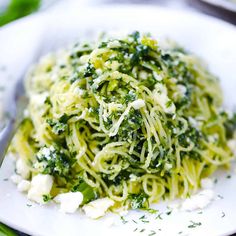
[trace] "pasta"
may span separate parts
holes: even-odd
[[[229,127],[233,118],[222,109],[222,94],[218,79],[211,74],[201,60],[172,42],[165,43],[163,46],[149,35],[136,32],[118,39],[106,36],[95,42],[84,42],[76,44],[72,47],[44,57],[29,73],[26,83],[26,88],[29,100],[26,116],[13,141],[11,149],[25,162],[30,170],[29,180],[39,174],[49,175],[53,177],[53,184],[47,199],[54,199],[58,194],[79,191],[83,193],[84,198],[83,205],[96,199],[107,197],[114,201],[113,210],[123,207],[134,208],[148,208],[149,204],[165,198],[173,199],[179,197],[185,198],[198,190],[201,179],[210,175],[220,166],[228,166],[233,157],[228,141],[234,137]]]

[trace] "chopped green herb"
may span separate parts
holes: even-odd
[[[145,193],[142,193],[138,194],[132,194],[128,197],[131,199],[131,208],[134,209],[144,209],[148,208],[149,204],[148,201],[148,197]]]
[[[155,234],[157,233],[153,230],[152,229],[148,235],[149,236],[157,235]]]
[[[155,214],[159,211],[158,210],[149,208],[150,209],[147,209],[145,210],[151,214]]]
[[[146,219],[140,221],[144,223],[149,223],[149,220],[144,220]]]
[[[162,220],[164,219],[160,216],[164,213],[161,213],[157,215],[155,219],[159,219]]]
[[[137,221],[133,220],[132,220],[136,225],[137,223]]]
[[[172,209],[171,211],[166,212],[166,215],[170,215],[172,213]]]
[[[53,147],[49,148],[45,147],[40,149],[38,153],[37,152],[36,157],[39,163],[42,163],[44,168],[43,167],[42,173],[45,174],[49,174],[55,176],[68,177],[69,174],[75,161],[74,157],[62,151],[62,148],[60,151],[57,149]]]
[[[223,212],[222,211],[221,218],[224,218],[225,217],[225,213]]]
[[[47,119],[46,121],[50,126],[52,128],[52,132],[57,135],[59,135],[63,133],[67,130],[68,124],[67,126],[67,121],[71,118],[65,114],[62,116],[57,120],[51,119]]]
[[[187,227],[190,228],[195,228],[202,225],[202,223],[200,222],[189,221],[192,223]]]
[[[84,181],[83,178],[79,178],[76,182],[76,183],[71,190],[73,192],[81,192],[83,195],[83,204],[85,204],[96,199],[98,196],[94,188],[93,188]]]
[[[236,130],[236,113],[234,113],[232,117],[233,118],[230,118],[226,119],[225,123],[224,124],[226,131],[226,135],[228,139],[232,139],[234,135],[234,133]],[[227,116],[228,118],[228,115]]]
[[[47,194],[49,195],[43,195],[43,200],[45,203],[51,201],[53,199],[51,195]]]
[[[141,220],[146,219],[146,215],[144,215],[139,218]]]
[[[90,63],[88,63],[84,73],[84,77],[88,77],[92,76],[95,72],[95,70],[94,66]]]
[[[124,217],[125,216],[121,216],[120,218],[123,224],[124,224],[128,223],[127,219],[126,221]]]

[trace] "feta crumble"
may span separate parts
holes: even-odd
[[[30,185],[31,185],[30,181],[26,180],[23,180],[19,182],[17,186],[18,191],[22,192],[26,192],[30,189]]]
[[[49,95],[49,93],[47,92],[42,92],[44,93],[36,94],[32,94],[30,103],[33,104],[34,104],[35,107],[40,107],[44,106],[44,104],[46,100]]]
[[[167,94],[167,87],[160,83],[157,83],[155,86],[155,90],[153,92],[154,98],[156,102],[157,103],[161,106],[165,113],[172,114],[174,114],[176,110],[176,108],[174,104],[169,98]]]
[[[89,63],[88,62],[90,58],[89,55],[83,55],[79,58],[79,62],[83,64]]]
[[[161,81],[163,78],[162,79],[161,75],[157,74],[154,70],[153,74],[154,78],[158,81]]]
[[[134,175],[135,174],[130,174],[129,177],[131,182],[134,182],[138,180],[138,176]]]
[[[184,85],[178,84],[177,87],[178,90],[182,97],[183,96],[186,94],[187,90],[187,89]]]
[[[207,190],[203,190],[187,199],[182,203],[181,210],[186,211],[192,211],[205,208],[206,207],[214,200],[214,192],[210,189],[205,189]]]
[[[146,80],[148,77],[148,73],[145,71],[143,70],[139,72],[139,78],[142,80]]]
[[[16,172],[25,179],[29,178],[30,172],[30,170],[28,166],[24,160],[20,158],[20,159],[17,160],[16,165]]]
[[[15,184],[19,184],[23,179],[20,175],[16,174],[13,174],[10,178],[13,183]]]
[[[78,208],[81,204],[83,200],[83,194],[80,192],[69,192],[67,193],[63,193],[58,195],[53,199],[58,203],[60,203],[60,211],[64,212],[65,213],[74,213]]]
[[[31,185],[27,195],[28,199],[42,204],[44,203],[43,199],[43,195],[49,195],[53,184],[53,178],[51,175],[47,175],[39,174],[32,178]]]
[[[201,127],[202,123],[203,122],[198,121],[197,119],[190,116],[189,118],[188,116],[188,119],[191,125],[195,128],[199,129]]]
[[[145,106],[145,101],[141,99],[136,99],[138,100],[133,101],[131,104],[132,107],[136,110],[141,108]]]
[[[109,47],[107,48],[116,48],[121,46],[120,42],[118,40],[114,40],[114,41],[109,42],[107,46]]]
[[[114,201],[106,197],[107,198],[98,199],[89,203],[81,208],[83,209],[85,213],[89,218],[96,219],[105,215],[106,211],[112,206],[114,205]]]

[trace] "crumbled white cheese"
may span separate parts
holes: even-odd
[[[173,76],[172,79],[171,77],[169,81],[174,84],[175,84],[179,81],[175,78]]]
[[[39,174],[32,178],[31,185],[27,196],[28,198],[29,199],[38,203],[44,203],[43,199],[43,195],[49,195],[53,184],[53,178],[51,175],[47,175]]]
[[[45,101],[49,94],[48,92],[42,92],[44,93],[36,94],[36,93],[31,95],[31,98],[30,103],[34,105],[36,107],[40,106],[38,107],[44,106]]]
[[[83,194],[80,192],[70,192],[68,193],[63,193],[58,195],[53,199],[58,203],[60,203],[60,211],[64,212],[65,213],[74,213],[78,208],[81,204],[83,200]]]
[[[23,178],[19,175],[17,174],[13,174],[10,178],[13,183],[15,184],[19,184],[22,180]]]
[[[109,68],[113,71],[117,71],[120,65],[121,64],[117,61],[106,61],[104,64],[105,66]]]
[[[43,172],[43,171],[46,167],[47,166],[47,162],[45,161],[41,161],[43,162],[36,162],[33,164],[33,168],[37,170],[39,172]]]
[[[123,105],[118,103],[117,103],[112,102],[108,104],[108,114],[110,114],[114,111],[121,110],[123,109]]]
[[[161,83],[157,83],[153,92],[155,102],[157,102],[163,109],[165,113],[167,113],[171,114],[175,113],[176,109],[176,108],[173,102],[169,99],[167,94],[167,90],[166,86]]]
[[[131,182],[134,182],[138,180],[138,176],[134,175],[135,174],[130,174],[129,177]]]
[[[208,140],[212,143],[214,143],[218,141],[219,139],[219,135],[218,134],[214,134],[212,135],[208,135]]]
[[[83,211],[84,210],[86,215],[91,218],[94,219],[96,219],[100,217],[105,215],[106,211],[112,206],[114,205],[114,201],[106,197],[107,198],[98,199],[89,203],[83,207]]]
[[[148,77],[148,73],[145,71],[143,70],[139,72],[139,78],[142,80],[146,80]]]
[[[51,153],[50,149],[46,147],[45,147],[41,149],[39,153],[39,154],[44,156],[48,161],[51,157],[50,153]]]
[[[116,48],[121,46],[120,42],[117,40],[113,40],[115,41],[112,41],[107,44],[108,48]]]
[[[52,153],[56,150],[55,149],[53,146],[48,147],[50,148],[45,147],[40,150],[37,155],[38,155],[39,158],[42,159],[46,158],[48,160],[52,159],[56,157],[55,154],[56,153]]]
[[[26,180],[22,180],[22,181],[18,183],[17,187],[18,191],[22,192],[26,192],[30,189],[30,185],[31,185],[30,181]]]
[[[25,179],[29,178],[30,172],[30,170],[28,166],[24,160],[20,158],[16,161],[16,172],[20,175]]]
[[[88,63],[90,56],[88,55],[84,55],[80,57],[79,60],[80,63],[84,64]]]
[[[232,139],[227,142],[227,143],[229,147],[234,155],[235,157],[236,155],[236,140],[234,139]]]
[[[191,125],[196,128],[199,128],[200,124],[196,119],[190,116],[189,115],[188,119]]]
[[[204,189],[212,189],[214,185],[214,183],[212,179],[208,178],[203,178],[201,181],[201,187]]]
[[[183,85],[177,85],[177,88],[178,90],[182,97],[183,96],[186,94],[187,90],[185,86]]]
[[[158,73],[154,71],[153,74],[154,78],[158,81],[161,81],[162,79],[161,75],[157,74]]]
[[[132,107],[137,110],[138,109],[139,109],[145,106],[145,101],[141,99],[136,99],[138,100],[133,101],[131,104]]]
[[[74,90],[74,92],[76,95],[83,96],[84,94],[84,90],[78,87],[77,86]]]
[[[29,110],[27,109],[25,109],[23,113],[24,117],[29,117]]]
[[[97,77],[96,79],[94,79],[92,87],[93,89],[97,89],[101,81],[101,76]]]
[[[212,190],[208,189],[200,191],[198,194],[196,194],[188,198],[182,203],[182,205],[181,209],[184,211],[193,211],[198,209],[202,209],[208,206],[214,199],[214,193]]]
[[[173,165],[170,163],[166,163],[165,165],[165,169],[168,170],[172,169]]]
[[[102,73],[102,69],[96,69],[96,73],[97,75],[101,75]]]

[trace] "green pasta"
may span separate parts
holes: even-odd
[[[82,204],[107,197],[115,202],[111,209],[115,211],[123,207],[147,209],[150,204],[165,198],[173,199],[178,197],[185,198],[197,191],[200,186],[200,180],[210,175],[220,166],[229,166],[233,156],[228,144],[233,135],[227,135],[229,125],[234,119],[222,109],[222,94],[218,79],[209,72],[203,62],[198,58],[172,42],[159,43],[149,35],[136,32],[117,39],[106,36],[94,42],[77,43],[72,47],[46,56],[30,71],[26,83],[26,88],[29,100],[26,116],[12,143],[12,149],[27,165],[30,169],[29,179],[38,174],[49,175],[54,178],[49,200],[61,193],[81,191],[86,201]]]

